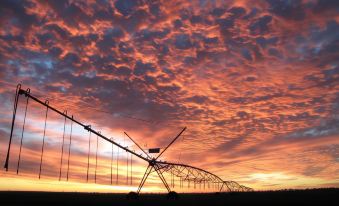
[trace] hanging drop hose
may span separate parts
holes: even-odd
[[[114,160],[113,156],[114,158],[113,154],[114,156],[113,149],[113,145],[112,143],[111,152],[111,169],[110,167],[111,171],[111,177],[110,175],[111,183],[112,186],[113,182],[113,171],[112,166],[113,168],[113,160]],[[113,142],[113,138],[111,138],[112,140]]]
[[[24,134],[25,126],[27,111],[28,104],[29,100],[29,98],[27,97],[25,109],[23,124],[21,137],[20,144],[19,154],[17,166],[17,174],[19,173],[19,169],[21,156],[22,147]],[[25,91],[29,93],[31,91],[28,89]]]
[[[131,153],[130,164],[130,185],[134,184],[132,182],[133,177],[132,179],[132,159],[133,155]]]
[[[119,180],[119,146],[117,149],[117,154],[116,169],[117,169],[116,176],[116,183],[118,186]]]
[[[126,176],[127,174],[126,178],[127,176],[127,186],[129,182],[129,161],[128,154],[126,151],[126,168],[127,166],[126,171],[127,171]]]
[[[49,107],[47,106],[46,109],[45,122],[44,126],[43,139],[41,153],[40,163],[39,176],[39,180],[41,177],[42,164],[44,149],[44,145],[45,137],[46,129],[47,121],[48,113],[48,109]],[[48,105],[48,104],[49,103],[47,99],[45,102],[46,105]]]
[[[65,136],[66,122],[66,118],[65,116],[64,122],[63,133],[62,148],[60,162],[60,166],[59,177],[59,181],[61,180],[62,168],[63,159],[64,143]],[[67,116],[67,111],[65,111],[64,112]]]
[[[91,141],[90,143],[91,139],[91,131],[89,131],[89,136],[88,151],[88,155],[87,170],[87,177],[86,181],[88,182],[89,178],[89,170],[90,156],[90,147]]]
[[[71,149],[72,137],[72,133],[73,121],[71,121],[70,137],[69,148],[68,154],[68,158],[67,173],[67,182],[69,178],[69,169],[70,161]],[[73,116],[72,114],[72,118],[73,120]]]
[[[98,134],[97,136],[97,140],[96,153],[96,158],[95,171],[95,182],[96,184],[97,174],[97,161],[98,147]]]

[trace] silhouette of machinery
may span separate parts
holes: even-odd
[[[145,150],[125,132],[125,134],[146,156],[146,157],[133,151],[127,147],[121,145],[111,139],[96,131],[88,125],[86,125],[80,122],[73,117],[68,115],[67,112],[62,112],[55,108],[49,105],[48,99],[44,102],[31,94],[29,89],[25,90],[21,89],[21,85],[19,84],[16,90],[14,105],[10,136],[5,164],[4,167],[8,172],[11,146],[16,115],[19,98],[22,95],[27,98],[25,115],[26,117],[28,98],[46,107],[45,130],[46,128],[46,122],[48,109],[55,112],[74,123],[79,125],[89,132],[96,135],[101,138],[123,150],[149,163],[136,192],[131,192],[131,198],[135,198],[135,194],[139,194],[149,175],[153,172],[157,174],[170,195],[172,197],[175,192],[171,190],[170,186],[163,175],[165,173],[170,173],[172,177],[174,177],[174,176],[180,179],[180,183],[179,187],[182,188],[185,181],[187,182],[189,187],[190,183],[195,188],[197,184],[204,187],[215,187],[219,192],[227,191],[225,192],[244,191],[252,191],[251,188],[241,185],[234,181],[224,181],[223,179],[216,175],[203,169],[184,164],[162,161],[159,159],[165,152],[181,135],[186,129],[186,127],[182,129],[170,143],[160,152],[160,148],[154,148],[150,149],[148,154]],[[156,157],[151,157],[149,153],[161,153]],[[18,172],[20,159],[19,157],[17,172]],[[173,178],[172,178],[171,183],[173,187],[174,183]],[[40,179],[41,167],[41,163],[39,177]],[[20,147],[20,153],[21,151],[21,145]],[[43,146],[42,148],[42,154],[43,152]]]

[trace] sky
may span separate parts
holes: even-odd
[[[145,148],[156,147],[164,148],[186,125],[187,130],[165,154],[161,160],[188,164],[213,172],[225,180],[232,180],[257,190],[271,190],[293,188],[339,187],[339,0],[226,0],[222,1],[214,0],[168,1],[164,0],[68,1],[2,0],[0,4],[0,162],[4,163],[8,144],[14,97],[16,85],[20,83],[23,89],[30,88],[32,94],[70,115],[123,145],[140,152],[124,135],[124,130]],[[58,181],[63,129],[63,118],[49,111],[46,132],[46,146],[41,180],[37,179],[46,109],[30,100],[28,107],[19,175],[15,174],[21,135],[26,97],[22,96],[19,102],[18,113],[15,126],[9,172],[1,170],[0,181],[0,190],[105,191],[126,191],[135,189],[147,164],[133,157],[133,185],[126,184],[126,154],[113,147],[114,161],[119,154],[120,178],[118,184],[110,185],[110,157],[111,145],[99,139],[98,184],[93,184],[95,157],[96,137],[91,135],[90,162],[90,183],[86,185],[86,172],[89,134],[74,124],[70,166],[70,181],[66,182],[66,165],[69,146],[70,122],[66,122],[66,133],[61,182]],[[151,176],[144,191],[161,192],[164,188],[156,176]]]

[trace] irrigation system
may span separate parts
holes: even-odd
[[[66,111],[61,111],[50,105],[48,100],[43,101],[32,95],[30,89],[22,90],[20,83],[16,89],[11,127],[7,153],[4,167],[8,172],[10,159],[13,131],[16,123],[15,119],[16,119],[19,97],[22,96],[26,99],[24,118],[22,128],[20,145],[19,149],[18,160],[16,167],[16,172],[19,173],[21,153],[25,129],[25,126],[27,111],[29,100],[32,100],[42,105],[45,109],[45,117],[42,144],[41,146],[39,174],[39,180],[41,175],[44,152],[47,119],[49,112],[53,111],[64,118],[63,127],[63,137],[60,164],[59,181],[61,178],[61,169],[63,162],[64,147],[66,134],[65,133],[66,120],[71,121],[71,131],[69,137],[68,157],[70,156],[70,152],[72,140],[72,128],[74,123],[80,126],[89,133],[88,149],[90,150],[91,146],[90,135],[96,135],[97,139],[100,138],[106,141],[112,145],[112,159],[113,157],[113,145],[126,152],[127,155],[126,166],[130,168],[130,175],[127,170],[127,184],[129,181],[128,176],[130,176],[130,183],[132,183],[133,176],[132,167],[132,156],[136,157],[144,161],[148,164],[147,168],[140,182],[136,192],[138,194],[140,193],[147,179],[151,173],[156,173],[169,193],[174,191],[170,188],[174,188],[174,178],[179,179],[179,188],[183,188],[185,184],[189,188],[195,188],[199,185],[200,188],[212,187],[219,192],[231,192],[252,191],[251,188],[241,185],[234,181],[230,181],[224,180],[217,175],[200,168],[185,164],[163,161],[159,159],[173,143],[183,134],[186,129],[186,127],[182,129],[168,145],[160,152],[160,148],[150,148],[148,153],[135,141],[125,132],[124,133],[146,156],[142,155],[118,143],[111,138],[109,138],[97,131],[89,125],[87,125],[75,119],[72,115],[68,115]],[[87,182],[89,177],[89,153],[88,153],[87,176]],[[165,178],[164,173],[170,174],[170,184]],[[113,184],[112,171],[113,160],[110,162],[111,166],[111,184]],[[68,181],[69,165],[69,157],[67,163],[67,179]],[[159,153],[156,157],[152,157],[149,153]],[[117,178],[119,177],[118,172],[118,161],[116,162],[117,172]],[[96,161],[97,163],[97,156],[98,144],[97,142]],[[97,168],[95,171],[95,181],[96,179]]]

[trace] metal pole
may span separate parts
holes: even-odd
[[[11,145],[13,134],[14,126],[16,115],[18,102],[19,100],[19,96],[21,89],[21,84],[18,84],[16,88],[16,92],[15,96],[13,112],[12,120],[11,129],[9,141],[8,148],[7,152],[6,159],[4,166],[7,172],[8,170],[9,160]]]

